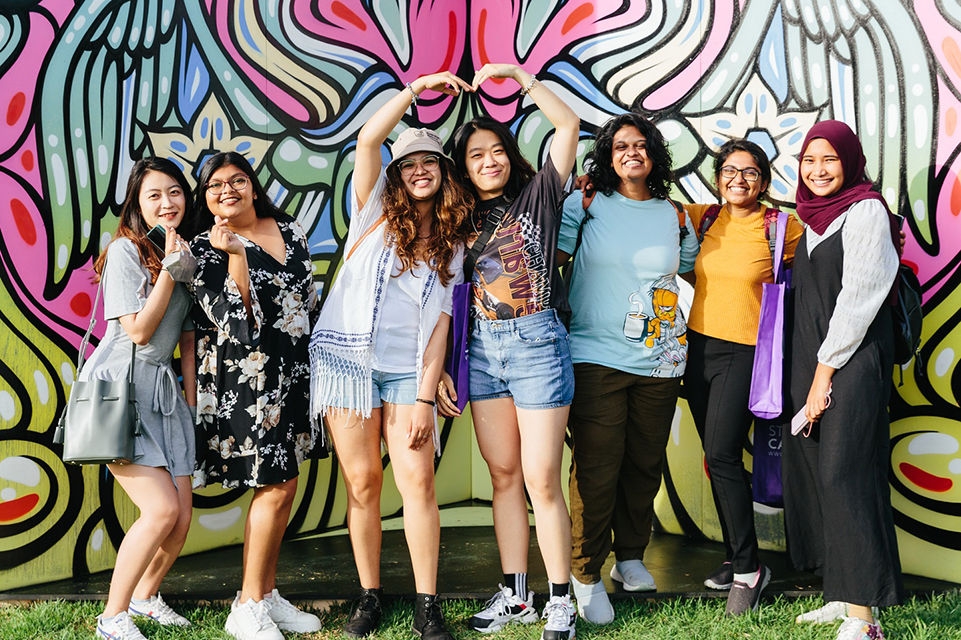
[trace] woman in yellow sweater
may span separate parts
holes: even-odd
[[[688,323],[688,359],[684,382],[688,403],[702,441],[727,553],[727,561],[705,580],[706,587],[730,591],[726,611],[727,615],[739,615],[757,609],[761,593],[770,579],[770,570],[759,563],[750,478],[743,465],[743,446],[755,418],[747,408],[760,310],[762,284],[774,282],[770,236],[776,231],[776,212],[759,202],[765,196],[772,176],[767,154],[757,145],[747,140],[731,140],[721,147],[714,164],[715,180],[723,205],[690,205],[686,206],[702,245],[695,264],[695,293]],[[784,250],[786,263],[791,261],[804,228],[793,216],[788,219]]]

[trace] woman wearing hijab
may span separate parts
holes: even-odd
[[[903,598],[903,588],[887,478],[889,463],[889,421],[887,411],[894,345],[891,314],[887,303],[898,268],[897,235],[890,210],[865,174],[865,159],[859,139],[845,123],[827,120],[812,127],[802,146],[796,211],[807,227],[796,251],[793,275],[795,302],[792,338],[791,393],[792,408],[808,426],[795,436],[786,430],[783,442],[783,473],[786,529],[790,555],[795,567],[823,575],[824,608],[799,617],[799,621],[830,622],[838,618],[828,613],[837,602],[845,603],[837,640],[875,640],[884,636],[871,608],[897,605]]]

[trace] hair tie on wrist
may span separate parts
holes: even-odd
[[[406,87],[409,91],[411,95],[411,104],[416,106],[417,102],[418,96],[412,87],[411,83],[406,83]]]
[[[535,84],[537,80],[536,76],[533,73],[530,80],[527,85],[520,90],[520,95],[525,96],[531,91]]]
[[[430,405],[431,407],[436,406],[436,404],[434,400],[430,400],[419,397],[415,399],[417,403],[418,402]]]

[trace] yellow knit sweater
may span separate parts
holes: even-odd
[[[756,341],[763,283],[773,281],[773,268],[769,244],[764,231],[764,205],[760,211],[743,218],[732,217],[725,205],[701,242],[701,248],[695,264],[696,285],[688,326],[694,331],[712,337],[743,344],[754,345]],[[804,228],[792,212],[789,218],[786,238],[785,259],[790,264]],[[709,205],[685,205],[696,230]]]

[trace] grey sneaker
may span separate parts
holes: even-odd
[[[725,615],[730,616],[742,615],[757,610],[761,595],[771,579],[771,572],[766,566],[761,565],[760,570],[761,574],[753,588],[742,582],[735,580],[728,596]]]
[[[575,597],[578,614],[584,619],[593,624],[602,625],[611,623],[614,619],[615,613],[611,604],[603,580],[595,583],[581,583],[572,573],[570,583]]]
[[[711,589],[718,590],[730,590],[733,584],[733,579],[734,573],[731,561],[725,561],[711,574],[704,580],[704,586]]]
[[[624,590],[629,592],[652,591],[656,591],[656,585],[654,579],[641,560],[635,559],[615,563],[611,570],[611,579],[621,583]]]

